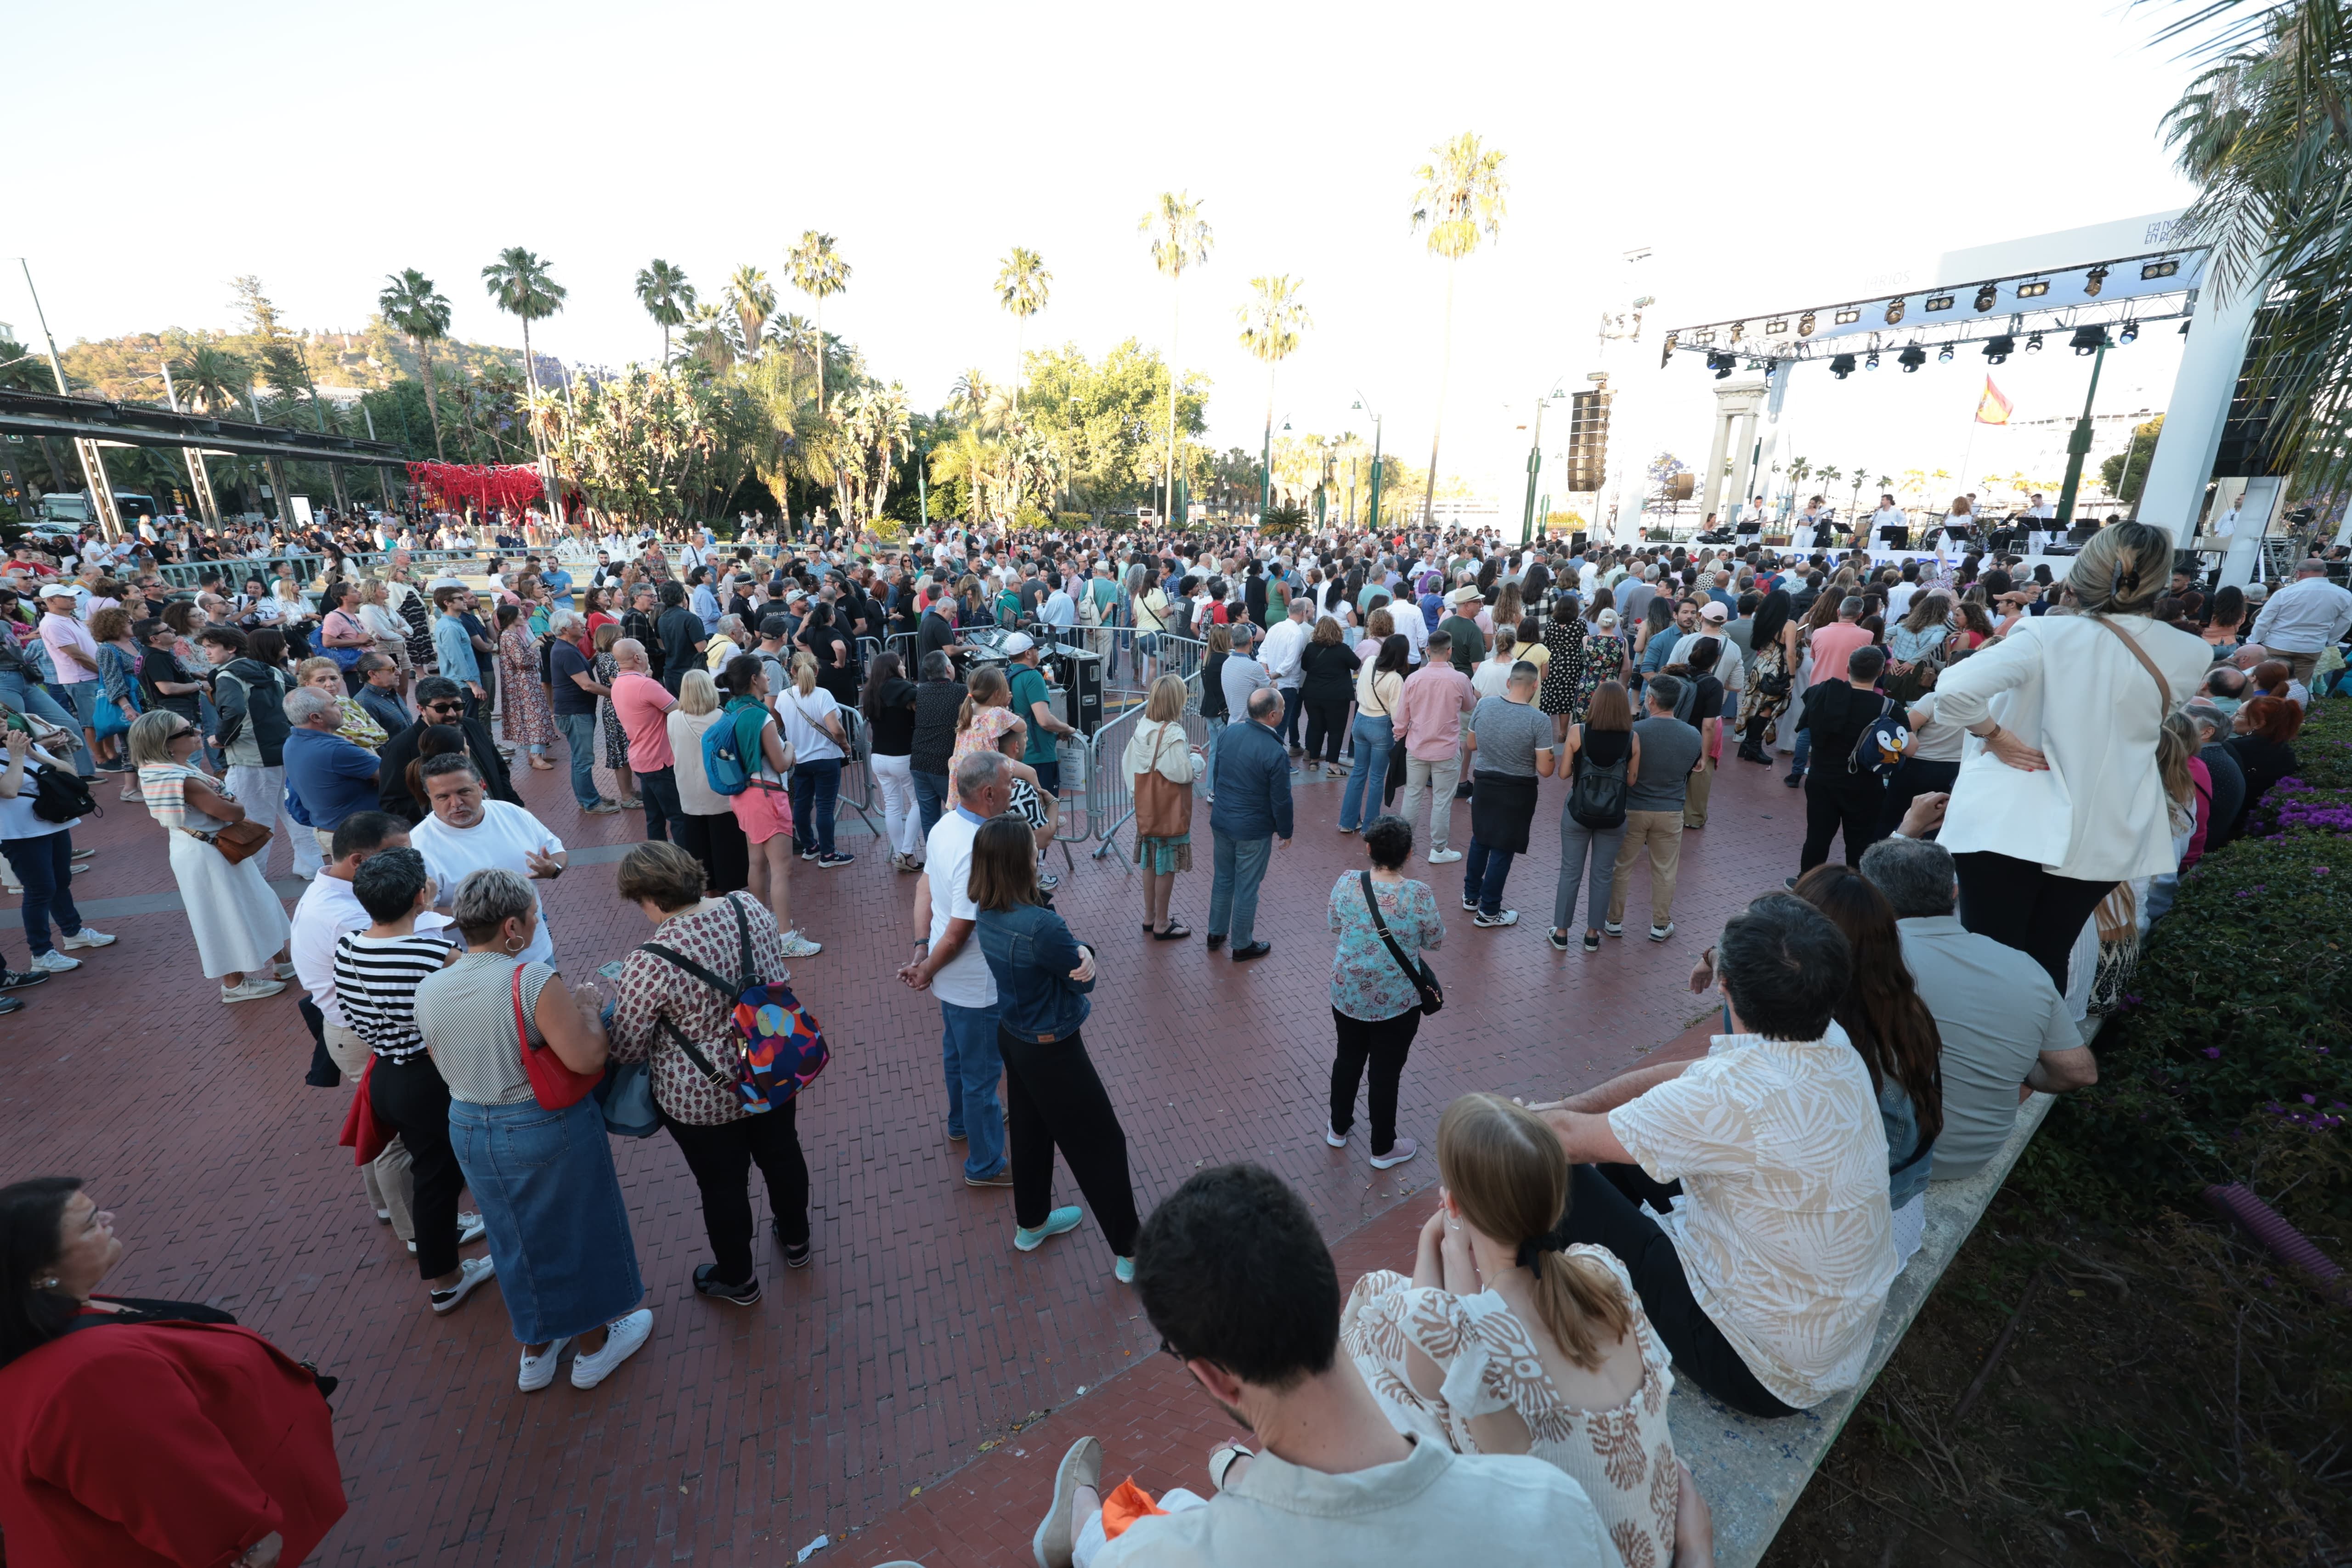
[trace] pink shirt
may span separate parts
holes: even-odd
[[[1857,623],[1839,622],[1814,631],[1810,637],[1813,661],[1812,681],[1816,682],[1846,678],[1850,656],[1856,649],[1872,642],[1871,633]]]
[[[1449,663],[1434,663],[1423,668],[1404,681],[1397,704],[1396,730],[1412,757],[1431,763],[1450,759],[1458,753],[1462,716],[1473,710],[1477,699],[1470,681]]]
[[[50,652],[60,685],[97,680],[97,647],[84,626],[73,617],[52,611],[44,613],[39,627],[41,638]]]
[[[667,714],[677,701],[660,682],[640,672],[626,671],[616,675],[610,691],[614,712],[626,733],[630,767],[640,773],[674,766],[675,758],[667,735]]]

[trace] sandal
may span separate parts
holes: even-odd
[[[1190,929],[1179,923],[1172,922],[1166,931],[1151,931],[1150,933],[1155,940],[1163,941],[1181,940],[1189,938],[1192,933]]]

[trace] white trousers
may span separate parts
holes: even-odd
[[[886,815],[885,835],[894,853],[919,858],[923,850],[919,809],[912,783],[911,756],[889,756],[877,753],[871,757],[872,771],[880,793]]]
[[[283,826],[292,846],[294,873],[307,879],[320,868],[324,862],[313,833],[283,812],[284,768],[234,765],[226,767],[223,784],[246,809],[248,820],[275,830],[283,817]],[[263,866],[267,873],[268,851],[265,849]]]

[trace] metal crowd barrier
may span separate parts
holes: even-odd
[[[1118,847],[1118,833],[1133,819],[1133,779],[1126,768],[1125,753],[1144,717],[1147,704],[1139,700],[1100,726],[1091,737],[1064,740],[1063,748],[1065,790],[1076,781],[1085,820],[1085,832],[1068,832],[1066,824],[1076,816],[1066,795],[1065,826],[1056,837],[1069,841],[1099,840],[1092,858],[1103,859]],[[1208,728],[1199,713],[1201,689],[1199,642],[1161,634],[1160,646],[1173,664],[1167,672],[1184,675],[1190,693],[1183,718],[1188,744],[1204,744]]]

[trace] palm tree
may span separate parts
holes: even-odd
[[[239,410],[252,380],[250,368],[239,356],[211,346],[202,346],[172,365],[176,390],[194,411],[214,416]]]
[[[745,353],[755,358],[763,349],[765,325],[774,312],[777,298],[776,289],[762,269],[749,263],[739,266],[730,278],[724,290],[727,308],[734,313],[740,324]]]
[[[822,321],[824,300],[846,289],[853,269],[836,252],[835,237],[810,228],[787,256],[788,265],[793,286],[814,300],[816,311],[814,330],[819,413],[823,413],[825,405],[826,357]]]
[[[650,317],[664,329],[663,365],[666,369],[671,362],[671,329],[685,323],[697,303],[697,291],[681,268],[657,258],[637,274],[635,282],[635,294]]]
[[[439,418],[430,344],[446,338],[451,321],[451,303],[421,271],[412,268],[388,277],[377,304],[385,321],[409,337],[416,352],[436,442],[436,457],[446,462],[446,451]]]
[[[1002,306],[1016,317],[1016,363],[1013,391],[1013,406],[1017,416],[1026,320],[1047,305],[1052,278],[1035,251],[1015,246],[1003,260],[994,284]]]
[[[978,430],[983,426],[994,389],[990,384],[983,371],[976,367],[961,372],[951,387],[948,405],[949,409],[961,424]]]
[[[1412,220],[1414,232],[1428,229],[1427,251],[1447,261],[1444,353],[1432,457],[1424,484],[1423,527],[1431,526],[1433,489],[1437,479],[1439,443],[1450,375],[1451,337],[1455,274],[1460,260],[1475,250],[1482,239],[1497,239],[1505,208],[1504,153],[1484,147],[1475,132],[1465,132],[1432,149],[1433,160],[1414,171],[1421,186],[1415,194]]]
[[[1204,264],[1214,239],[1210,226],[1200,217],[1201,204],[1184,192],[1163,192],[1139,223],[1138,231],[1152,235],[1151,253],[1156,269],[1171,282],[1171,331],[1169,352],[1169,402],[1167,447],[1162,517],[1172,516],[1176,474],[1177,349],[1181,321],[1181,279],[1186,268]]]
[[[1286,274],[1255,278],[1250,281],[1255,299],[1235,310],[1243,328],[1240,337],[1242,345],[1268,366],[1268,391],[1265,417],[1265,443],[1270,451],[1272,441],[1276,377],[1280,362],[1297,350],[1303,331],[1312,324],[1299,297],[1304,282]],[[1262,482],[1261,510],[1270,501],[1271,474]]]
[[[733,316],[718,305],[701,300],[692,305],[685,316],[684,347],[688,354],[700,357],[713,372],[724,371],[739,358],[735,335],[739,329]]]
[[[548,265],[526,247],[511,247],[501,252],[498,260],[481,269],[487,293],[503,312],[518,316],[522,327],[526,380],[532,393],[539,391],[530,338],[530,322],[550,317],[561,309],[569,290],[552,279]]]

